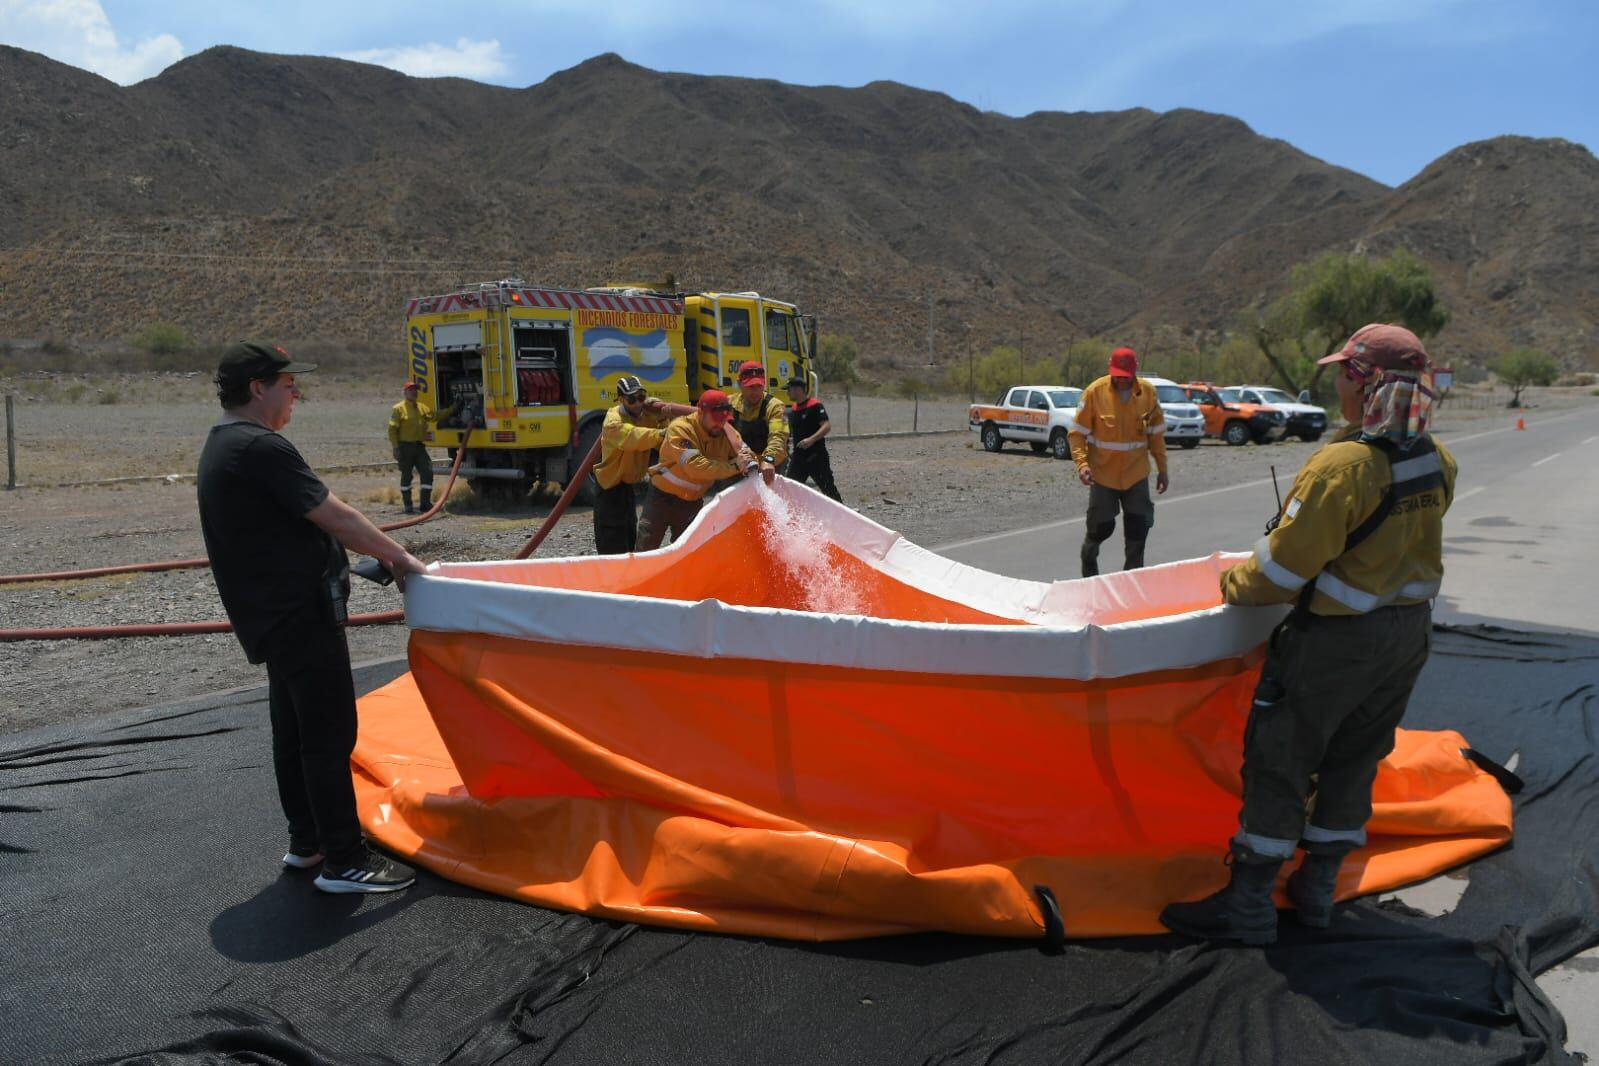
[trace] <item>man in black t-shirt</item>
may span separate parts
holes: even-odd
[[[818,489],[833,500],[842,502],[834,481],[825,439],[832,426],[824,406],[817,400],[808,395],[808,384],[804,378],[794,377],[787,382],[787,390],[792,406],[788,413],[792,454],[785,476],[803,483],[808,479],[814,480]]]
[[[333,893],[390,892],[411,886],[415,871],[368,848],[356,812],[350,761],[356,738],[355,694],[343,624],[349,581],[345,545],[381,560],[400,585],[425,566],[327,488],[280,432],[288,423],[299,392],[294,375],[315,370],[314,365],[296,362],[279,346],[243,341],[225,349],[214,378],[224,415],[211,429],[199,461],[197,492],[202,531],[220,597],[248,660],[267,667],[274,768],[290,841],[283,865],[300,870],[322,865],[315,887]]]

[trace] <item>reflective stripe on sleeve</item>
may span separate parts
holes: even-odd
[[[674,473],[670,468],[661,468],[656,475],[688,491],[703,495],[708,486],[682,478]]]
[[[1392,464],[1392,477],[1395,484],[1415,479],[1428,474],[1441,472],[1442,466],[1439,454],[1435,451],[1427,454]]]
[[[1289,591],[1296,591],[1303,587],[1309,579],[1300,577],[1274,560],[1271,555],[1269,537],[1262,537],[1255,547],[1254,554],[1263,574],[1274,584]]]
[[[696,455],[700,454],[699,450],[691,447],[684,447],[681,451],[677,462],[684,462]]]
[[[1157,435],[1167,433],[1167,423],[1163,422],[1160,424],[1147,428],[1146,433],[1150,435]]]

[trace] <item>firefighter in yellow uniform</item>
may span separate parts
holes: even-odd
[[[1118,510],[1124,518],[1124,570],[1143,567],[1147,537],[1154,521],[1154,505],[1148,489],[1149,459],[1152,454],[1157,468],[1157,493],[1164,493],[1169,485],[1165,441],[1166,423],[1153,386],[1137,378],[1137,358],[1133,349],[1117,348],[1111,355],[1108,375],[1097,379],[1084,390],[1068,438],[1079,478],[1090,490],[1084,539],[1080,551],[1082,577],[1097,576],[1099,547],[1114,532]]]
[[[1205,900],[1169,905],[1160,917],[1170,929],[1195,936],[1264,945],[1276,939],[1278,918],[1271,898],[1280,868],[1300,848],[1306,855],[1287,883],[1288,894],[1301,924],[1325,928],[1330,922],[1339,869],[1347,852],[1364,845],[1377,763],[1393,749],[1394,734],[1430,649],[1430,601],[1440,591],[1444,517],[1454,491],[1456,462],[1426,431],[1433,399],[1427,355],[1420,339],[1400,326],[1373,324],[1356,331],[1342,350],[1321,361],[1337,364],[1340,407],[1349,427],[1311,456],[1292,486],[1288,500],[1249,560],[1222,573],[1225,602],[1244,605],[1296,603],[1287,621],[1274,633],[1245,730],[1241,827],[1231,842],[1231,881]]]
[[[388,425],[388,434],[394,458],[400,469],[401,492],[405,514],[414,513],[411,488],[413,471],[421,476],[421,511],[430,510],[433,472],[431,457],[424,442],[429,426],[456,410],[453,405],[437,412],[418,403],[418,387],[415,381],[407,381],[403,388],[403,400],[392,407]]]
[[[625,554],[635,550],[637,538],[637,486],[644,481],[653,450],[660,448],[665,436],[665,428],[672,417],[692,413],[694,408],[664,402],[648,396],[642,381],[636,376],[624,376],[615,387],[619,402],[604,417],[600,436],[601,455],[592,472],[599,486],[593,508],[594,533],[597,554]]]
[[[660,462],[650,470],[650,485],[639,522],[636,550],[642,552],[659,548],[669,530],[675,543],[700,511],[706,493],[719,481],[758,471],[759,464],[732,424],[733,406],[726,393],[712,388],[701,395],[694,413],[677,418],[668,424],[659,451]]]
[[[787,408],[783,401],[767,391],[765,372],[761,362],[747,361],[741,364],[739,371],[740,395],[734,411],[734,427],[753,455],[758,457],[760,475],[770,485],[788,460],[790,431],[787,418]]]

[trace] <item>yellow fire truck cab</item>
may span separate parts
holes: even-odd
[[[411,377],[416,381],[422,402],[437,409],[455,407],[426,439],[429,446],[468,450],[460,471],[478,495],[517,499],[540,481],[568,481],[598,436],[604,414],[616,401],[615,384],[623,375],[639,376],[653,395],[675,403],[693,403],[709,387],[736,393],[738,365],[751,360],[762,363],[776,392],[789,377],[802,376],[814,385],[815,320],[791,304],[752,293],[666,293],[643,287],[615,286],[577,291],[541,288],[514,278],[408,302],[406,318]],[[578,499],[590,498],[595,488],[590,478]]]

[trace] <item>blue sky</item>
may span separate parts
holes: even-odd
[[[266,52],[341,56],[390,66],[418,76],[451,75],[520,88],[605,51],[657,70],[772,78],[792,83],[855,86],[886,79],[941,92],[986,110],[1018,115],[1041,111],[1196,108],[1239,116],[1257,131],[1389,184],[1401,183],[1453,146],[1508,133],[1560,137],[1599,148],[1599,0],[987,0],[793,0],[787,3],[715,0],[676,5],[654,0],[487,0],[470,4],[288,0],[271,3],[165,0],[0,0],[0,39],[130,85],[214,44],[230,44]]]

